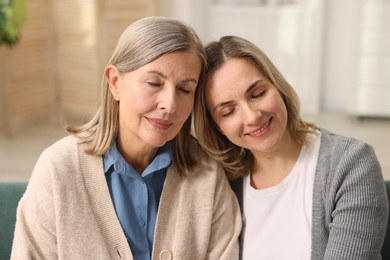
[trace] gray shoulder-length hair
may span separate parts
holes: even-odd
[[[223,36],[220,40],[209,43],[206,47],[207,65],[205,82],[207,83],[207,76],[220,68],[231,58],[243,58],[252,62],[277,89],[282,97],[287,109],[288,118],[287,127],[292,139],[297,143],[302,145],[305,141],[306,133],[313,132],[316,127],[313,123],[306,122],[300,117],[299,99],[293,87],[287,81],[272,62],[262,50],[252,43],[238,36]],[[193,115],[194,117],[195,134],[201,146],[210,156],[221,163],[227,174],[230,179],[234,179],[240,176],[244,176],[248,174],[252,155],[251,153],[234,144],[220,132],[209,111],[208,111],[206,103],[205,84],[202,84],[196,95]]]
[[[198,36],[192,28],[177,20],[165,17],[158,17],[154,16],[141,19],[133,23],[126,28],[120,37],[116,47],[108,63],[116,66],[121,73],[133,71],[157,59],[163,55],[174,52],[183,51],[181,52],[195,51],[199,56],[202,63],[202,68],[199,82],[203,81],[205,66],[205,53],[204,48]],[[83,142],[89,145],[87,152],[93,155],[101,155],[107,152],[115,139],[119,128],[119,103],[113,97],[110,91],[108,83],[103,73],[101,88],[101,101],[99,109],[91,120],[82,126],[69,126],[65,129],[70,133],[79,136]],[[191,115],[184,124],[178,134],[173,140],[173,155],[175,164],[181,175],[199,165],[190,151],[190,143],[193,139],[191,135]]]

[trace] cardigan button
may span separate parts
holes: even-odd
[[[172,258],[172,253],[168,250],[165,250],[161,251],[159,258],[161,260],[171,260]]]

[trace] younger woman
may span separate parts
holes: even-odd
[[[388,210],[387,198],[381,169],[372,147],[356,139],[337,135],[303,120],[299,113],[299,100],[294,90],[263,52],[253,44],[239,37],[227,36],[206,46],[208,69],[204,87],[199,91],[195,106],[195,131],[201,145],[209,155],[222,164],[230,178],[236,180],[233,184],[242,207],[244,227],[241,237],[242,260],[327,259],[375,260],[381,258],[380,252],[386,229]]]

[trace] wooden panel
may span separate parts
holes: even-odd
[[[100,76],[98,72],[99,65],[96,27],[96,1],[92,0],[85,0],[81,1],[75,0],[69,0],[65,1],[53,1],[54,12],[56,12],[55,23],[56,54],[58,61],[57,65],[58,73],[58,78],[61,104],[65,117],[69,119],[78,118],[83,118],[97,109],[99,98],[99,88]]]
[[[34,120],[38,118],[48,117],[52,116],[55,93],[54,79],[52,69],[54,63],[50,51],[52,48],[50,37],[51,32],[50,23],[48,22],[49,12],[47,1],[43,0],[29,0],[27,2],[29,11],[27,21],[21,35],[19,43],[11,48],[2,47],[6,59],[1,59],[3,78],[1,89],[2,89],[3,107],[2,111],[3,126],[6,130],[11,131],[21,122]]]
[[[102,48],[103,56],[102,58],[104,65],[109,59],[117,43],[119,37],[125,28],[135,21],[141,18],[149,16],[156,15],[156,5],[155,0],[119,0],[115,1],[105,0],[101,6],[100,15],[99,20],[104,21],[100,28],[101,38],[100,36],[101,42],[105,45],[101,46]]]

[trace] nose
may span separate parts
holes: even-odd
[[[241,112],[244,123],[244,124],[248,125],[255,124],[257,121],[259,116],[259,112],[255,109],[250,106],[249,104],[246,104],[241,107]]]
[[[173,113],[177,111],[177,103],[176,88],[167,88],[164,92],[161,98],[159,105],[161,110],[163,110],[167,113]]]

